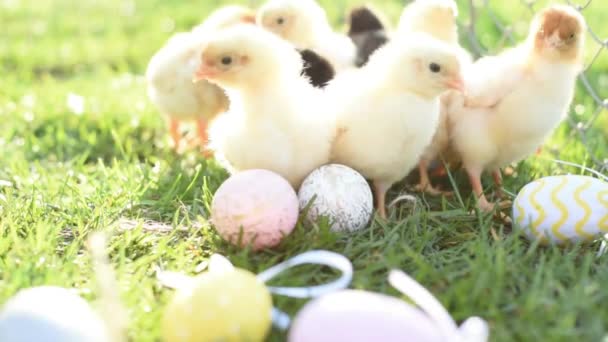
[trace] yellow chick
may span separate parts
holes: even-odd
[[[195,79],[206,79],[226,90],[231,103],[229,111],[215,122],[210,129],[211,147],[230,172],[252,169],[267,169],[283,176],[297,189],[306,176],[329,161],[331,142],[335,135],[335,125],[322,102],[322,90],[314,87],[301,74],[303,63],[301,56],[292,45],[275,35],[257,26],[241,25],[221,32],[206,41],[201,54],[202,62]]]
[[[337,72],[354,67],[356,59],[357,50],[352,40],[345,35],[334,32],[328,20],[325,10],[314,0],[270,0],[258,10],[257,21],[259,25],[290,42],[298,49],[309,49],[328,59]]]
[[[255,23],[255,14],[252,10],[238,6],[227,6],[220,9],[210,15],[206,21],[189,32],[181,32],[174,35],[167,42],[151,59],[146,72],[147,90],[150,100],[164,116],[168,118],[170,133],[176,150],[179,149],[181,137],[179,130],[180,121],[196,121],[200,140],[204,147],[207,143],[207,125],[210,120],[228,109],[228,99],[220,88],[207,82],[192,83],[193,72],[198,68],[199,61],[197,50],[200,46],[199,39],[212,35],[214,31],[240,23]]]
[[[425,32],[439,40],[450,43],[458,44],[458,30],[455,24],[454,18],[458,16],[458,9],[454,0],[415,0],[404,8],[399,21],[398,30],[400,33],[413,32]]]
[[[326,95],[337,117],[338,133],[332,152],[333,161],[354,168],[373,182],[377,208],[381,217],[386,218],[385,197],[390,187],[403,178],[415,167],[421,155],[430,142],[438,125],[440,105],[439,96],[448,89],[462,89],[460,66],[456,51],[448,45],[425,34],[412,34],[402,37],[396,37],[377,51],[363,68],[345,73],[328,86]]]
[[[500,187],[502,183],[500,168],[521,160],[534,152],[566,116],[574,95],[576,79],[582,68],[586,23],[581,14],[570,6],[556,5],[545,9],[534,18],[527,41],[518,46],[497,56],[483,58],[466,70],[466,96],[453,94],[449,104],[450,118],[452,118],[452,138],[457,152],[461,155],[480,209],[491,212],[495,206],[489,203],[484,194],[480,177],[483,171],[488,170],[492,172],[496,184]]]
[[[413,32],[424,32],[458,49],[463,66],[472,62],[472,56],[464,49],[459,44],[458,26],[456,21],[458,14],[457,3],[453,0],[417,0],[406,6],[401,17],[398,30],[399,34],[407,34]],[[450,146],[449,120],[444,96],[442,102],[439,124],[434,138],[421,157],[419,164],[420,183],[415,187],[419,191],[423,191],[437,196],[443,192],[434,188],[430,180],[428,169],[431,162],[441,159],[449,163],[459,159]]]

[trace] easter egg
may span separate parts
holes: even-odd
[[[272,301],[270,293],[263,283],[258,280],[254,274],[241,269],[235,269],[231,271],[219,272],[210,272],[200,276],[189,286],[179,289],[165,311],[162,326],[164,340],[170,342],[181,341],[179,342],[232,341],[263,341],[269,332],[271,325],[271,319]]]
[[[0,341],[23,342],[39,341],[44,342],[107,342],[111,340],[107,332],[106,324],[84,299],[65,288],[46,286],[23,289],[6,302],[0,313]]]
[[[329,217],[332,231],[355,231],[365,228],[370,221],[373,211],[373,198],[371,190],[367,182],[362,175],[352,169],[342,165],[333,164],[324,166],[316,170],[305,179],[298,193],[300,208],[305,209],[310,205],[307,218],[312,221],[317,221],[319,217]]]
[[[338,341],[361,342],[377,341],[390,342],[417,341],[444,341],[438,329],[424,312],[397,298],[358,290],[346,290],[326,295],[310,302],[298,313],[289,332],[288,342],[331,342]]]
[[[550,243],[563,244],[571,242],[590,241],[608,233],[608,183],[592,177],[573,175],[568,175],[542,178],[526,185],[520,192],[514,201],[513,210],[513,218],[516,227],[523,229],[527,237],[533,240],[539,240],[544,244]]]
[[[235,174],[223,183],[215,194],[212,204],[212,221],[219,234],[227,241],[244,246],[251,244],[254,251],[277,246],[283,238],[292,232],[297,222],[299,213],[297,195],[289,183],[282,177],[270,171],[264,170],[249,170]]]

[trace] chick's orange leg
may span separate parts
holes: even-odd
[[[375,181],[373,183],[374,187],[374,191],[376,196],[376,208],[381,218],[386,219],[387,217],[385,198],[386,198],[386,193],[391,186],[381,182]]]
[[[205,157],[211,157],[212,153],[208,150],[207,151],[208,137],[207,128],[207,124],[206,120],[202,119],[198,119],[197,121],[197,125],[198,135],[200,140],[201,148]]]
[[[512,201],[508,200],[503,187],[503,180],[501,170],[497,168],[492,173],[493,178],[496,186],[497,187],[496,194],[502,201],[498,204],[501,209],[505,209],[511,207],[512,203]]]
[[[170,119],[169,126],[170,135],[171,135],[173,141],[174,147],[175,150],[178,151],[181,138],[179,131],[180,122],[178,120],[174,119]]]
[[[433,176],[438,177],[442,177],[447,176],[448,173],[446,168],[444,164],[440,164],[431,174]]]
[[[497,193],[498,197],[502,198],[504,197],[503,188],[503,183],[502,174],[500,169],[496,169],[492,171],[492,176],[495,184],[497,188]]]
[[[469,178],[473,191],[476,196],[478,200],[478,205],[481,210],[485,212],[490,212],[494,210],[494,205],[490,204],[485,196],[483,191],[483,187],[481,181],[481,175],[482,171],[479,169],[467,168],[467,171]]]
[[[422,159],[419,163],[420,183],[415,187],[416,191],[425,192],[435,196],[440,195],[442,192],[436,189],[432,186],[429,176],[428,167],[428,162],[426,159]]]

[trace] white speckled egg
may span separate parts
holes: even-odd
[[[84,299],[65,288],[45,286],[21,290],[5,304],[0,313],[0,341],[23,342],[39,341],[50,342],[109,342],[110,338],[105,323]]]
[[[305,179],[299,191],[298,195],[301,209],[306,208],[314,198],[308,213],[308,219],[315,221],[322,216],[330,217],[332,231],[354,231],[362,229],[369,223],[373,212],[373,198],[371,190],[367,182],[362,175],[352,169],[342,165],[334,164],[324,166],[316,170]]]
[[[608,233],[608,183],[599,179],[591,177],[574,175],[568,175],[543,178],[530,183],[523,188],[514,201],[513,210],[513,218],[516,226],[524,230],[527,236],[532,240],[540,239],[543,244],[552,243],[562,244],[570,242],[587,241],[592,241]]]

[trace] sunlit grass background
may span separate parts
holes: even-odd
[[[50,284],[76,288],[86,299],[95,300],[96,290],[89,258],[82,247],[90,230],[114,231],[111,254],[121,286],[122,298],[130,310],[130,336],[133,341],[158,341],[160,316],[171,293],[155,281],[155,268],[192,272],[212,252],[226,253],[235,264],[256,272],[302,251],[323,248],[345,253],[357,267],[353,287],[395,294],[385,280],[391,266],[406,270],[432,291],[459,321],[474,314],[487,318],[491,324],[492,341],[599,341],[607,334],[608,306],[606,259],[595,259],[596,245],[566,249],[536,247],[490,218],[468,214],[473,202],[461,174],[454,175],[462,190],[462,202],[421,197],[421,205],[394,209],[391,224],[375,222],[370,229],[350,236],[333,235],[324,227],[301,226],[279,249],[258,254],[236,250],[221,242],[206,222],[211,195],[227,175],[213,162],[208,163],[194,152],[177,157],[170,149],[163,121],[147,99],[142,76],[150,57],[172,33],[197,25],[211,10],[227,1],[93,0],[0,0],[0,222],[0,303],[23,287]],[[595,167],[591,155],[601,160],[608,157],[608,121],[605,111],[586,133],[586,145],[565,123],[548,142],[545,155],[523,162],[507,180],[507,189],[514,193],[531,180],[544,175],[580,171],[564,168],[547,160],[555,157]],[[496,20],[512,27],[516,40],[525,36],[531,13],[520,1],[489,0],[489,7],[479,7],[476,30],[482,46],[494,52],[504,45],[502,32],[495,27]],[[608,38],[608,1],[594,0],[583,13],[598,36]],[[602,98],[608,97],[608,53],[603,52],[586,73]],[[303,268],[277,280],[283,284],[309,284],[329,279],[332,274],[322,270]],[[573,121],[587,122],[598,108],[584,88],[580,87],[572,114]],[[346,10],[361,1],[327,1],[322,1],[336,27],[342,29]],[[387,0],[371,2],[396,23],[404,2]],[[304,301],[275,297],[275,306],[294,314]],[[469,21],[468,1],[459,1],[463,25]],[[589,61],[601,46],[589,40]],[[285,337],[274,330],[270,340],[281,341]],[[540,0],[532,7],[537,10],[549,2]],[[469,46],[465,29],[461,42]]]

